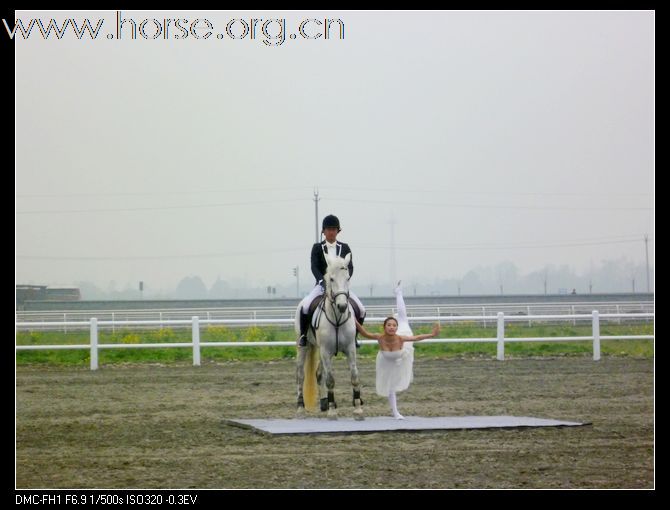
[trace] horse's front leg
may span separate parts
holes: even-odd
[[[355,343],[352,343],[349,347],[346,353],[351,377],[351,382],[353,389],[353,393],[354,419],[359,420],[364,420],[363,407],[363,402],[361,398],[361,387],[359,373],[356,361],[356,354]]]
[[[308,347],[298,347],[298,352],[296,366],[297,399],[296,418],[303,418],[306,416],[304,399],[303,394],[303,388],[305,373],[304,368]]]
[[[334,387],[335,383],[332,362],[332,355],[328,353],[322,347],[321,352],[321,362],[322,374],[320,387],[321,389],[321,411],[327,411],[327,419],[336,420],[337,418],[337,406],[334,397]],[[325,398],[323,394],[327,395]]]

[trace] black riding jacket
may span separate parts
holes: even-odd
[[[320,243],[315,243],[312,248],[311,255],[311,269],[317,283],[324,278],[324,275],[327,269],[327,265],[324,252],[327,250],[326,241],[324,240]],[[337,256],[344,258],[346,255],[352,253],[348,245],[348,244],[336,241]],[[353,276],[353,257],[349,264],[349,275]]]

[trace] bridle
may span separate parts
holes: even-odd
[[[351,314],[351,308],[349,304],[349,291],[340,291],[334,294],[329,283],[328,285],[327,300],[334,317],[334,322],[326,311],[325,315],[327,320],[335,329],[336,336],[335,341],[335,354],[337,354],[339,347],[339,328],[344,324],[350,320]],[[341,295],[346,296],[347,310],[344,314],[337,311],[336,298]]]

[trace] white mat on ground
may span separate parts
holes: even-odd
[[[535,427],[566,427],[588,425],[583,423],[531,417],[501,416],[474,416],[428,417],[408,416],[403,420],[397,420],[391,417],[369,417],[362,421],[357,421],[352,418],[340,418],[336,420],[329,420],[325,418],[290,419],[247,419],[223,420],[230,425],[237,426],[275,435],[288,434],[347,433],[399,431],[440,430]]]

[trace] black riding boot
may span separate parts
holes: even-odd
[[[307,346],[307,334],[309,326],[309,315],[304,314],[301,309],[300,314],[300,336],[298,340],[298,344],[301,348]]]

